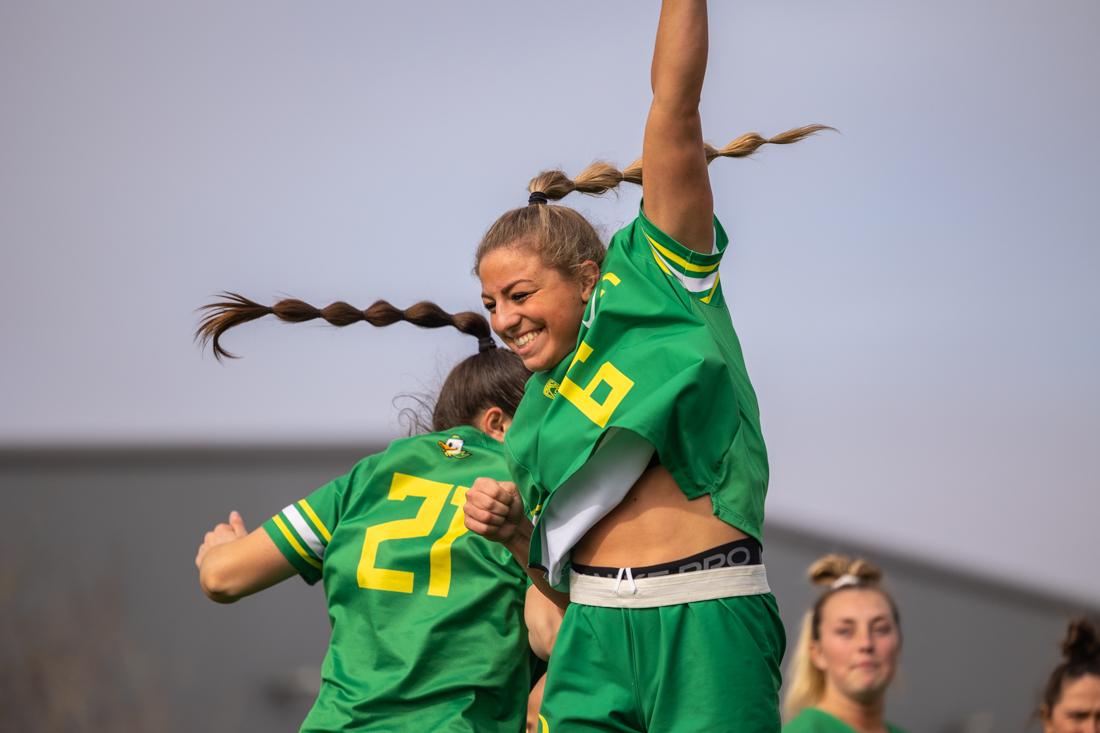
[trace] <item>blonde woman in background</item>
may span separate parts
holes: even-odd
[[[809,568],[810,581],[826,588],[805,616],[796,649],[788,670],[788,690],[784,701],[785,733],[905,733],[885,720],[885,694],[896,670],[902,642],[898,610],[891,596],[880,587],[882,572],[868,561],[837,555],[826,555]]]

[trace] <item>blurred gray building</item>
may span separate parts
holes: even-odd
[[[295,731],[311,702],[327,640],[327,618],[321,589],[293,580],[231,606],[219,606],[201,596],[192,559],[204,532],[234,508],[242,512],[250,528],[324,481],[347,470],[365,451],[351,447],[322,449],[286,446],[265,448],[49,449],[0,451],[0,493],[7,505],[0,590],[3,630],[0,690],[6,731]],[[861,544],[858,539],[809,534],[772,523],[767,529],[766,563],[793,646],[802,613],[815,593],[804,580],[806,566],[826,550],[861,553],[882,565],[902,611],[905,640],[902,671],[888,702],[889,717],[916,733],[985,733],[1028,730],[1045,675],[1057,661],[1057,645],[1069,616],[1087,610],[1080,603],[994,582]]]

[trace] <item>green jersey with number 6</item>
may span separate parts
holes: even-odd
[[[567,580],[568,553],[575,541],[619,501],[647,465],[653,450],[689,499],[709,494],[717,517],[761,541],[768,468],[757,403],[719,283],[718,267],[729,240],[715,219],[715,245],[710,254],[699,254],[673,240],[642,215],[614,235],[601,268],[601,278],[588,303],[574,352],[555,367],[532,376],[506,439],[509,467],[535,524],[530,563],[547,569],[550,582],[563,589]]]
[[[467,489],[477,477],[508,478],[501,445],[470,426],[394,441],[385,452],[364,459],[348,473],[290,505],[263,525],[268,535],[309,584],[323,579],[332,628],[331,643],[323,663],[320,693],[301,731],[496,731],[514,733],[523,729],[529,681],[527,642],[522,609],[527,577],[503,546],[466,531],[463,509]]]

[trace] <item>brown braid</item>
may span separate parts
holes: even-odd
[[[382,327],[405,321],[427,328],[453,327],[461,332],[475,337],[485,345],[491,338],[491,330],[486,318],[474,312],[448,313],[432,302],[421,301],[402,311],[385,300],[378,300],[366,309],[360,310],[343,301],[338,301],[320,309],[298,299],[284,299],[272,306],[264,306],[237,293],[223,292],[221,300],[204,305],[199,309],[205,313],[194,336],[204,348],[209,343],[217,359],[238,357],[221,347],[220,338],[229,329],[267,315],[274,315],[285,322],[300,323],[320,318],[332,325],[341,327],[364,321],[376,327]]]
[[[609,163],[600,161],[593,163],[571,180],[562,170],[544,171],[531,180],[528,186],[529,193],[541,195],[530,197],[528,204],[506,212],[487,231],[476,251],[474,270],[476,275],[482,258],[491,251],[520,244],[530,247],[539,254],[544,264],[557,270],[567,277],[574,277],[587,261],[601,263],[606,251],[597,232],[583,216],[571,207],[545,204],[545,200],[560,200],[572,192],[599,195],[616,188],[623,182],[642,184],[642,160],[638,159],[621,171]],[[824,125],[807,125],[766,138],[754,132],[742,135],[720,149],[704,143],[704,151],[708,163],[719,157],[747,157],[766,144],[786,145],[797,142],[821,131],[835,129]]]
[[[548,199],[559,200],[574,191],[590,195],[599,195],[616,188],[623,182],[642,185],[642,159],[639,158],[621,171],[611,164],[603,161],[594,162],[572,179],[560,170],[544,171],[530,181],[527,191],[544,193]],[[744,133],[720,149],[704,142],[704,151],[708,164],[719,157],[749,157],[765,144],[785,145],[794,143],[822,131],[836,129],[826,125],[814,124],[791,129],[767,139],[756,132]]]
[[[424,300],[402,310],[381,299],[363,311],[340,300],[321,309],[297,299],[285,299],[272,306],[261,305],[237,293],[224,292],[221,299],[200,308],[204,314],[194,337],[205,347],[209,343],[217,359],[237,357],[221,347],[220,339],[228,329],[271,314],[285,321],[297,323],[320,318],[335,326],[345,326],[362,321],[381,327],[404,321],[426,328],[452,327],[479,340],[479,350],[452,368],[431,407],[431,431],[445,431],[461,425],[472,425],[479,414],[492,407],[500,407],[509,417],[514,414],[523,395],[525,382],[530,376],[519,357],[509,350],[495,348],[489,323],[482,315],[472,312],[449,313],[433,303]]]

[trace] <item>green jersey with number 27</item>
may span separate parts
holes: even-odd
[[[463,426],[447,432],[416,436],[393,442],[385,452],[364,459],[351,471],[292,504],[263,525],[268,535],[309,584],[323,579],[332,627],[331,643],[322,667],[322,683],[318,699],[303,724],[302,731],[483,731],[515,733],[523,728],[529,684],[527,641],[522,612],[527,577],[503,546],[466,531],[463,510],[467,489],[477,477],[508,478],[500,444],[473,428]]]

